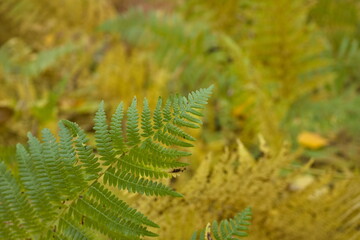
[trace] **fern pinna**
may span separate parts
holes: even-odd
[[[163,103],[160,97],[154,111],[150,110],[147,100],[144,100],[141,115],[138,114],[136,97],[125,113],[123,104],[119,105],[108,126],[103,102],[101,103],[94,120],[95,139],[96,147],[92,148],[84,131],[75,123],[66,120],[59,123],[59,140],[47,129],[42,130],[42,142],[29,133],[28,148],[18,143],[17,148],[18,174],[11,173],[4,163],[0,162],[0,239],[95,239],[100,233],[112,239],[140,239],[145,236],[157,236],[147,228],[159,226],[113,194],[108,188],[112,186],[132,192],[148,195],[170,195],[176,197],[183,196],[167,186],[153,180],[172,176],[172,169],[186,166],[186,163],[178,161],[179,157],[191,155],[190,153],[179,149],[193,146],[190,142],[196,140],[182,128],[198,128],[202,123],[199,117],[203,116],[201,112],[212,91],[212,87],[190,93],[188,97],[174,96]]]
[[[251,220],[252,216],[252,211],[249,207],[238,213],[234,218],[227,220],[223,220],[219,223],[215,220],[211,225],[210,223],[198,234],[196,231],[193,235],[190,240],[236,240],[236,239],[248,236],[247,230],[249,229],[247,226],[251,224],[249,220]]]

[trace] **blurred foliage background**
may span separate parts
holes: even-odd
[[[93,116],[99,102],[104,99],[111,112],[119,101],[130,101],[134,95],[148,98],[152,107],[158,96],[166,97],[173,93],[185,93],[214,84],[217,89],[206,112],[204,128],[196,133],[200,139],[194,149],[190,167],[183,175],[168,182],[185,195],[183,199],[164,199],[124,196],[161,226],[159,230],[160,239],[186,239],[208,222],[231,217],[246,206],[253,206],[254,220],[249,239],[317,239],[360,239],[360,52],[360,2],[356,0],[230,0],[226,1],[206,0],[171,1],[157,0],[99,0],[95,1],[79,0],[48,1],[40,0],[1,0],[0,6],[0,158],[16,171],[14,145],[18,142],[24,143],[28,130],[36,136],[44,126],[56,132],[56,123],[60,118],[75,121],[91,133]]]

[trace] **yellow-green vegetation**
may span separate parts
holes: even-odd
[[[261,148],[262,156],[256,160],[240,141],[234,150],[226,149],[225,153],[218,156],[209,156],[203,160],[191,179],[177,189],[185,196],[181,199],[169,198],[138,199],[138,208],[161,226],[158,233],[161,239],[188,239],[193,230],[187,226],[191,225],[196,229],[200,229],[212,219],[224,219],[229,218],[249,205],[252,205],[253,217],[249,239],[349,239],[353,236],[359,236],[357,228],[358,222],[359,207],[352,204],[358,202],[360,191],[357,186],[360,180],[349,173],[340,174],[332,172],[318,171],[312,168],[313,160],[301,166],[294,163],[298,153],[289,153],[286,146],[278,153],[270,151],[267,145],[263,142]]]
[[[153,233],[158,234],[158,239],[273,239],[360,240],[360,184],[359,180],[360,154],[360,2],[356,0],[186,0],[169,1],[161,0],[99,0],[95,1],[79,0],[50,1],[40,0],[1,0],[0,5],[0,137],[1,195],[13,187],[13,198],[0,198],[0,239],[41,239],[39,229],[46,233],[55,225],[58,239],[154,239]],[[101,202],[89,192],[73,209],[57,218],[58,210],[52,209],[48,215],[42,210],[44,206],[54,206],[58,197],[73,197],[88,188],[91,175],[99,174],[105,176],[96,180],[116,198],[125,202],[147,217],[131,231],[125,230],[136,220],[111,214],[113,210],[96,205]],[[129,185],[121,187],[106,174],[110,157],[120,162],[114,175],[128,172],[146,181],[154,177],[169,177],[158,181],[167,189],[176,189],[183,197],[146,197],[134,193]],[[180,111],[178,119],[175,113],[185,106],[176,94],[184,95],[212,85],[213,94],[202,113],[190,109],[189,115]],[[162,147],[176,146],[174,152],[191,145],[187,141],[193,139],[192,157],[179,155],[182,165],[162,167],[153,162],[161,160],[157,154],[149,154],[149,148],[156,152]],[[29,181],[42,182],[37,178],[41,169],[33,160],[47,159],[50,168],[46,171],[58,192],[56,197],[44,180],[36,195]],[[108,224],[109,230],[95,222],[98,215],[86,207],[86,202],[121,225]],[[204,127],[183,132],[168,126],[170,117],[174,123],[192,127],[182,119],[198,124],[200,118]],[[115,125],[110,123],[108,136],[103,115],[117,112]],[[74,143],[75,152],[83,148],[89,164],[81,154],[70,155],[71,148],[64,139]],[[96,115],[97,126],[92,120],[101,100],[106,103]],[[60,176],[51,167],[51,159],[58,161]],[[144,138],[151,138],[161,145],[147,145]],[[40,193],[46,196],[42,206],[35,196]],[[36,148],[36,138],[44,139],[41,149]],[[166,98],[171,99],[173,110],[167,111]],[[73,175],[79,175],[81,184],[75,187]],[[44,127],[60,137],[56,141]],[[69,209],[72,201],[61,199]],[[136,116],[134,95],[139,102]],[[101,167],[91,167],[96,158]],[[126,143],[123,150],[120,145],[121,136]],[[170,137],[166,133],[174,134],[181,139]],[[119,114],[129,107],[130,113]],[[59,152],[51,153],[57,144]],[[109,145],[110,140],[115,144],[113,150]],[[139,132],[139,137],[127,138]],[[116,135],[113,128],[124,134]],[[94,148],[93,156],[87,151]],[[139,155],[147,157],[139,161]],[[57,185],[66,182],[66,187]]]

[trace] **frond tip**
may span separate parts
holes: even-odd
[[[190,240],[198,240],[196,239],[205,240],[235,240],[244,237],[248,236],[247,230],[249,230],[248,226],[251,224],[250,221],[252,217],[252,213],[251,208],[248,207],[236,215],[233,219],[223,220],[219,224],[216,220],[212,224],[208,224],[205,229],[203,229],[198,235],[196,231],[192,236]]]

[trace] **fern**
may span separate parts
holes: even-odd
[[[148,195],[168,195],[176,197],[183,196],[167,186],[154,180],[172,176],[169,170],[187,164],[177,160],[182,156],[189,156],[189,152],[183,151],[178,147],[191,147],[190,141],[195,140],[182,129],[186,128],[198,128],[202,122],[195,116],[202,116],[201,111],[212,91],[212,87],[190,93],[188,97],[174,96],[163,105],[160,97],[153,116],[145,98],[141,115],[137,112],[137,102],[136,97],[125,113],[123,103],[119,105],[111,120],[109,129],[103,103],[101,103],[94,119],[95,140],[96,146],[92,148],[84,131],[75,123],[65,120],[59,122],[59,140],[47,129],[42,130],[42,141],[29,134],[28,147],[17,144],[17,158],[19,165],[19,173],[17,177],[9,171],[4,163],[0,162],[0,239],[95,239],[96,231],[112,239],[140,239],[145,236],[156,236],[148,227],[158,227],[158,225],[117,197],[108,188],[112,186],[132,192]],[[122,121],[126,114],[126,125]]]
[[[99,28],[103,31],[113,33],[120,33],[123,40],[133,45],[150,51],[152,58],[161,66],[163,66],[173,73],[173,77],[179,79],[175,84],[179,85],[178,89],[190,89],[198,85],[203,86],[215,81],[219,84],[219,88],[226,88],[235,77],[223,65],[227,65],[229,54],[222,50],[221,41],[222,35],[213,31],[205,21],[185,21],[180,15],[176,14],[168,16],[158,12],[144,12],[143,10],[135,8],[113,19],[105,21]]]
[[[216,129],[219,120],[221,125],[230,128],[230,120],[229,116],[230,102],[233,83],[239,78],[232,67],[238,67],[232,64],[231,53],[227,51],[224,42],[225,34],[213,30],[209,24],[205,21],[193,21],[185,20],[181,14],[164,14],[160,11],[147,11],[137,8],[133,8],[126,12],[119,15],[115,18],[105,21],[100,27],[101,30],[110,34],[120,34],[121,39],[136,50],[140,48],[143,52],[145,51],[152,61],[171,74],[168,78],[177,80],[168,85],[169,89],[174,91],[192,89],[209,85],[216,82],[216,91],[214,94],[218,97],[211,103],[219,109],[220,114],[212,113],[208,113],[214,115],[207,119],[208,129]]]
[[[18,39],[13,39],[0,46],[0,65],[1,69],[6,77],[5,81],[9,81],[7,78],[11,75],[19,75],[24,77],[33,78],[37,77],[46,70],[55,65],[58,60],[62,57],[76,50],[78,46],[71,44],[64,44],[60,46],[52,48],[53,49],[44,50],[36,54],[33,53],[31,48],[24,42]]]
[[[89,2],[85,0],[76,0],[54,1],[50,3],[48,1],[40,0],[6,0],[0,2],[0,21],[4,28],[0,29],[0,43],[4,42],[11,38],[11,36],[15,36],[35,42],[33,38],[41,38],[45,33],[63,32],[61,33],[66,34],[77,28],[90,29],[97,25],[105,19],[112,15],[115,11],[114,7],[111,1],[107,0],[102,0],[94,2]],[[48,21],[53,21],[51,25],[43,24]],[[80,21],[83,19],[87,19],[87,21]],[[42,28],[36,27],[40,24]]]
[[[332,66],[331,59],[329,55],[329,45],[324,36],[315,33],[315,28],[307,20],[307,16],[311,6],[310,2],[305,0],[287,1],[277,1],[278,4],[273,4],[268,1],[260,1],[249,9],[249,14],[253,16],[253,24],[250,29],[252,37],[243,42],[243,46],[249,49],[250,56],[254,63],[261,70],[263,78],[261,82],[264,89],[271,89],[271,96],[279,96],[286,101],[293,102],[296,98],[314,90],[332,79],[330,73]],[[301,91],[294,91],[294,89],[301,89]]]
[[[219,223],[215,220],[210,226],[210,224],[198,234],[196,231],[191,238],[191,240],[198,240],[196,239],[203,240],[235,240],[235,239],[248,236],[247,229],[248,231],[248,225],[250,225],[251,215],[252,215],[251,208],[246,208],[235,216],[234,218],[228,220],[224,220]]]

